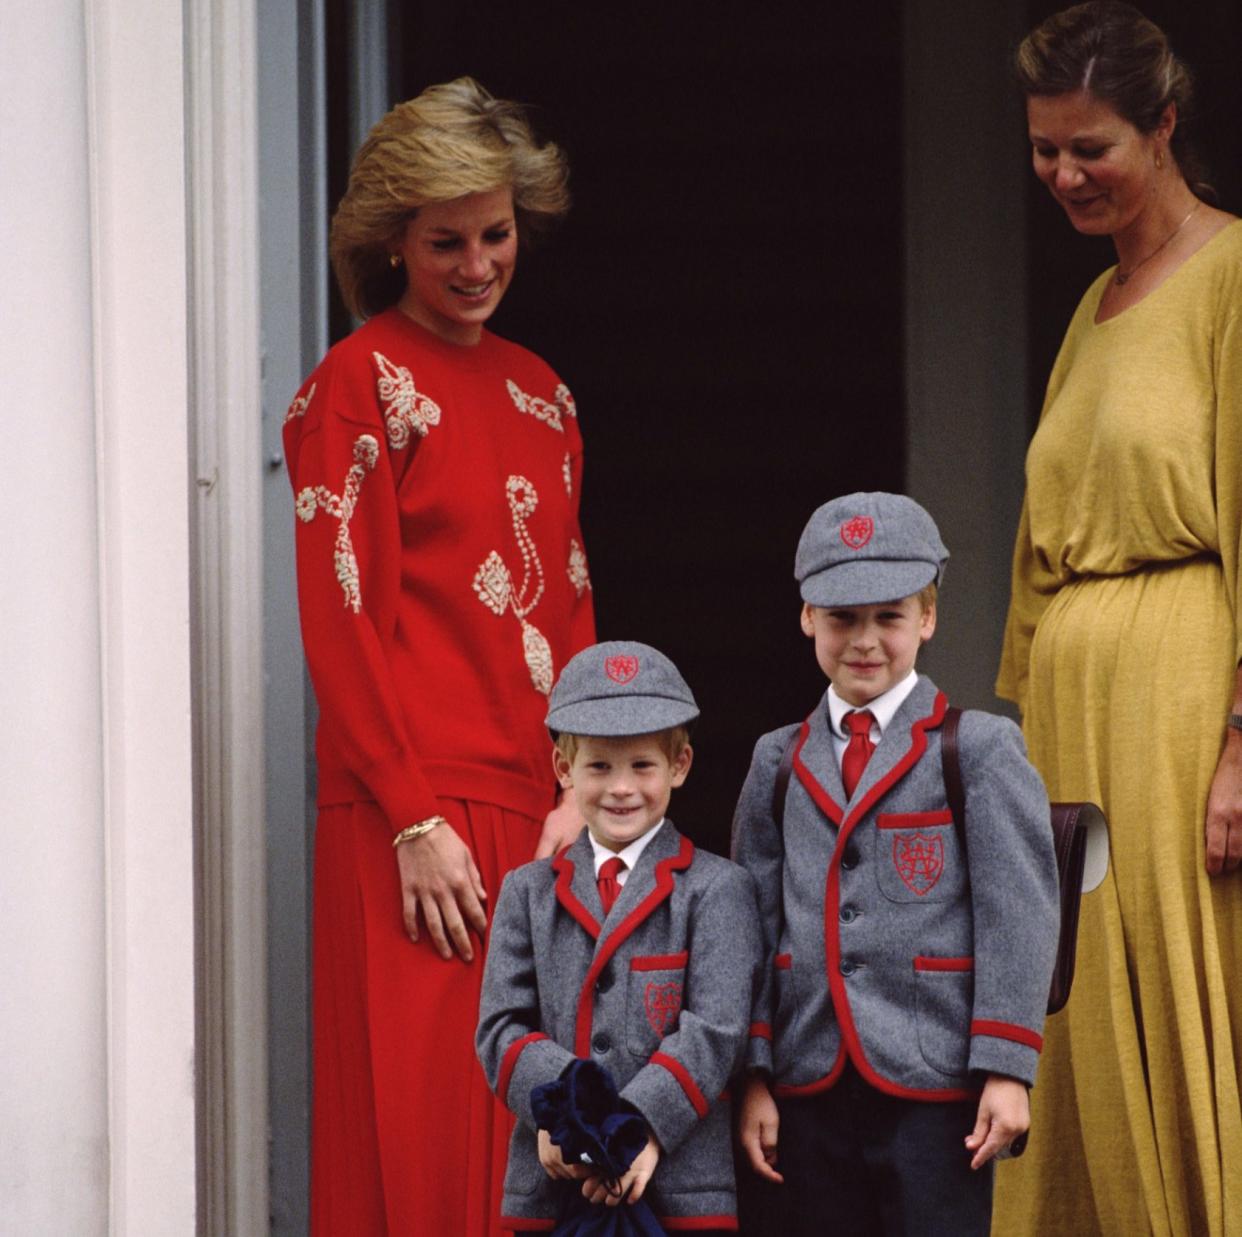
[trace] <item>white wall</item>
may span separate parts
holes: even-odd
[[[105,917],[102,736],[93,387],[85,49],[80,0],[49,0],[9,10],[0,52],[0,235],[4,236],[5,295],[0,300],[0,387],[3,391],[4,518],[0,523],[0,788],[0,992],[4,992],[0,1043],[0,1232],[31,1234],[105,1232],[107,1176]]]
[[[0,787],[0,1096],[0,1231],[18,1234],[193,1233],[195,1218],[193,783],[189,630],[184,65],[180,6],[124,0],[43,0],[39,5],[8,5],[0,48],[0,205],[7,290],[0,309],[0,387],[7,444],[0,539]]]

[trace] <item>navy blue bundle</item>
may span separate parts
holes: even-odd
[[[592,1060],[573,1060],[558,1080],[535,1087],[531,1094],[532,1111],[538,1127],[547,1131],[567,1164],[586,1163],[598,1169],[612,1190],[648,1142],[648,1130],[644,1119],[621,1099],[609,1072]],[[645,1200],[611,1206],[590,1203],[582,1194],[579,1182],[561,1182],[558,1222],[552,1237],[664,1237],[664,1232]]]

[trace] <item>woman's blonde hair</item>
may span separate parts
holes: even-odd
[[[330,257],[345,304],[356,317],[369,317],[397,303],[405,289],[405,272],[390,265],[391,244],[420,206],[511,186],[519,237],[524,242],[569,210],[568,169],[564,154],[553,142],[538,142],[521,105],[495,98],[471,77],[429,87],[415,98],[397,105],[376,124],[354,158],[347,189],[330,224]]]

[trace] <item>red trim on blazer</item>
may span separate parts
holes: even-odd
[[[789,952],[782,954],[777,954],[774,959],[774,967],[778,970],[790,970],[792,967],[792,956]]]
[[[818,807],[827,815],[830,821],[839,826],[842,820],[842,809],[831,797],[801,760],[801,751],[809,736],[810,730],[809,719],[803,723],[798,742],[795,748],[793,759],[793,767],[800,781]]]
[[[593,1014],[595,984],[600,974],[620,946],[671,893],[674,885],[673,871],[688,869],[692,862],[695,848],[688,838],[682,836],[679,854],[658,861],[656,865],[655,885],[639,905],[611,930],[597,951],[580,991],[575,1031],[575,1055],[585,1058],[590,1056],[590,1043]],[[568,879],[562,870],[557,889],[558,898],[573,914],[573,906],[582,906],[570,893],[571,902],[561,895],[561,879],[567,886],[573,875],[573,861],[566,859],[565,864],[569,871]]]
[[[924,755],[928,743],[926,731],[942,724],[947,702],[944,692],[938,692],[930,714],[912,722],[910,747],[891,769],[873,785],[862,799],[853,805],[839,832],[827,874],[825,904],[826,971],[833,1008],[841,1029],[843,1050],[867,1082],[884,1093],[904,1098],[928,1101],[950,1101],[976,1098],[978,1091],[961,1088],[923,1089],[909,1088],[885,1078],[872,1067],[865,1054],[850,1008],[846,984],[840,972],[839,906],[840,900],[840,861],[853,831],[871,809]],[[823,1090],[831,1083],[826,1079],[808,1086]],[[800,1093],[809,1093],[806,1087]]]
[[[576,867],[568,855],[568,846],[552,860],[552,869],[557,872],[557,880],[555,888],[557,899],[571,915],[588,933],[593,939],[598,940],[600,932],[600,925],[590,911],[573,893],[572,882]]]
[[[927,744],[926,729],[940,727],[948,704],[947,698],[943,692],[938,692],[930,715],[914,722],[911,727],[911,747],[890,771],[874,784],[861,801],[853,806],[838,838],[837,849],[839,853],[844,841],[859,821],[890,788],[914,766],[926,751]]]
[[[660,1065],[671,1073],[682,1088],[700,1118],[706,1117],[710,1107],[701,1091],[683,1064],[667,1054],[657,1051],[649,1059],[649,1063]]]
[[[989,1036],[1013,1041],[1035,1049],[1037,1052],[1042,1050],[1043,1039],[1041,1035],[1027,1028],[1006,1022],[976,1019],[971,1023],[971,1035]]]
[[[557,1222],[553,1219],[513,1217],[501,1215],[501,1226],[513,1232],[541,1232],[554,1230]]]
[[[939,811],[895,814],[877,814],[876,827],[882,829],[905,829],[923,827],[931,827],[952,824],[953,818],[950,810],[944,809]]]
[[[847,1059],[843,1040],[838,1048],[837,1056],[828,1073],[823,1077],[810,1083],[797,1085],[776,1083],[772,1088],[773,1094],[785,1097],[800,1097],[820,1093],[831,1088],[841,1076]]]
[[[507,1093],[512,1074],[518,1058],[525,1047],[536,1041],[550,1039],[544,1032],[535,1031],[522,1036],[509,1045],[503,1056],[497,1082],[497,1096],[502,1103],[507,1105]]]
[[[649,971],[684,968],[688,961],[689,954],[686,950],[678,954],[666,955],[636,956],[630,960],[630,970],[635,971]]]
[[[974,971],[974,957],[944,958],[940,957],[916,956],[913,963],[915,971],[934,972],[963,972]]]
[[[770,1024],[762,1022],[755,1022],[750,1025],[748,1033],[748,1038],[759,1038],[771,1041],[773,1037],[773,1033]]]

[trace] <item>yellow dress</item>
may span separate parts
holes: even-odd
[[[1224,1237],[1242,1236],[1242,872],[1208,878],[1204,866],[1203,818],[1242,652],[1242,225],[1240,220],[1220,232],[1141,302],[1102,324],[1093,321],[1111,271],[1096,280],[1078,307],[1051,376],[1041,422],[1028,453],[1026,499],[1015,551],[1012,598],[997,691],[1021,707],[1030,753],[1054,800],[1094,800],[1108,815],[1112,849],[1109,875],[1083,899],[1075,986],[1066,1010],[1048,1019],[1027,1154],[998,1170],[993,1234]]]

